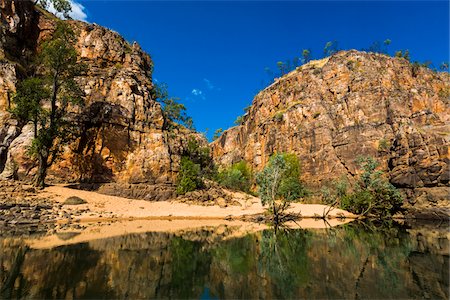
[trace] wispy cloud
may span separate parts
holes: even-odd
[[[213,90],[215,87],[211,82],[211,81],[205,78],[202,80],[204,81],[206,85],[209,90]]]
[[[72,8],[71,12],[69,12],[69,16],[73,19],[77,20],[86,21],[87,19],[87,15],[85,11],[85,7],[81,4],[73,0],[69,0]],[[56,11],[54,7],[52,2],[50,2],[48,8],[48,10],[59,17],[63,18],[62,14],[57,12]]]
[[[202,90],[198,89],[196,89],[194,88],[191,92],[191,94],[204,100],[205,100],[205,95],[204,95]]]
[[[203,81],[206,85],[209,90],[215,90],[220,91],[221,89],[216,87],[209,79],[205,78],[204,77]]]

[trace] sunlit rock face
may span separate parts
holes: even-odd
[[[274,152],[292,152],[298,155],[302,163],[303,179],[312,186],[320,186],[342,176],[352,178],[357,172],[356,157],[361,156],[372,156],[381,162],[383,170],[388,171],[390,180],[395,186],[410,189],[425,187],[429,192],[432,188],[447,186],[449,179],[450,85],[449,73],[435,72],[427,68],[414,66],[403,58],[395,58],[380,54],[352,51],[340,51],[330,57],[317,61],[313,61],[284,76],[256,95],[242,125],[234,127],[224,132],[222,136],[211,144],[215,160],[224,166],[243,159],[250,163],[255,170],[261,170]]]
[[[49,179],[60,181],[82,180],[93,181],[109,181],[162,183],[173,181],[178,171],[179,161],[188,141],[191,137],[207,144],[200,136],[182,128],[169,132],[164,129],[165,120],[159,103],[152,98],[153,83],[151,78],[153,66],[151,58],[135,43],[131,45],[118,34],[100,26],[77,21],[66,21],[71,25],[77,37],[75,47],[78,51],[80,63],[85,63],[87,72],[76,79],[86,94],[84,107],[76,110],[77,115],[74,119],[80,122],[81,138],[67,147],[60,160],[49,170]],[[7,112],[16,85],[26,74],[27,62],[35,56],[42,42],[50,38],[55,27],[56,18],[44,11],[36,11],[32,5],[21,5],[29,1],[2,0],[1,5],[8,6],[7,10],[2,10],[2,21],[10,26],[2,25],[1,49],[7,58],[0,63],[0,169],[3,177],[11,177],[16,169],[18,178],[30,178],[36,170],[36,166],[28,156],[26,149],[32,139],[32,127],[19,127]],[[28,59],[23,59],[19,49],[19,45]],[[35,41],[26,43],[21,42],[22,38]]]

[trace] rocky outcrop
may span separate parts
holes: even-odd
[[[224,166],[243,159],[250,163],[255,170],[260,170],[274,152],[295,152],[302,162],[303,179],[311,186],[320,186],[335,178],[345,176],[351,179],[357,172],[356,157],[361,156],[373,156],[382,163],[382,168],[388,172],[391,181],[395,186],[406,189],[444,187],[449,183],[450,78],[448,73],[439,73],[426,68],[413,65],[402,58],[393,58],[385,55],[354,51],[342,51],[330,57],[304,65],[279,79],[256,96],[242,124],[225,131],[221,137],[211,144],[215,160]],[[450,204],[447,197],[445,204]]]
[[[29,225],[37,226],[37,224],[47,223],[55,220],[59,217],[57,208],[53,200],[38,197],[35,188],[22,182],[16,181],[6,181],[0,180],[0,233],[13,232],[20,226]]]
[[[49,171],[49,179],[56,181],[73,181],[77,180],[101,182],[116,181],[135,183],[164,183],[173,181],[178,171],[180,155],[184,153],[188,140],[193,138],[204,144],[207,142],[199,135],[181,127],[170,131],[165,130],[165,121],[159,104],[152,96],[152,60],[136,43],[130,44],[117,33],[97,25],[76,21],[66,21],[71,25],[77,36],[76,48],[79,54],[79,61],[87,66],[87,73],[76,79],[86,95],[84,107],[77,112],[82,134],[80,138],[66,148],[61,158]],[[36,170],[36,163],[26,154],[32,138],[32,130],[30,126],[20,127],[7,111],[10,105],[10,97],[17,83],[26,74],[18,75],[27,62],[11,56],[11,60],[3,61],[0,67],[0,171],[3,177],[18,177],[22,179],[30,178]],[[2,21],[10,27],[2,25],[2,31],[9,33],[3,35],[5,42],[0,45],[5,53],[17,54],[19,44],[29,56],[33,57],[42,42],[51,37],[57,19],[46,11],[38,10],[27,1],[2,0],[1,5],[9,7],[1,12]],[[22,43],[22,37],[35,42]]]

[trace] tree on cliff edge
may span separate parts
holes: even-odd
[[[74,79],[82,70],[82,65],[77,63],[77,54],[73,45],[75,41],[75,35],[71,28],[63,22],[59,22],[51,39],[43,44],[39,59],[40,63],[38,67],[39,73],[43,75],[38,78],[30,78],[23,81],[19,86],[13,101],[15,106],[11,112],[24,123],[33,121],[34,127],[34,138],[29,153],[38,160],[38,169],[35,179],[35,186],[44,188],[47,170],[56,160],[63,146],[74,138],[74,124],[70,107],[83,104],[83,93]]]
[[[35,5],[38,4],[43,7],[43,8],[48,9],[52,6],[55,10],[55,11],[62,14],[64,18],[69,19],[70,19],[69,13],[72,11],[72,7],[70,1],[66,0],[35,0],[34,3]]]

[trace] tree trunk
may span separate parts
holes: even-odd
[[[47,173],[47,167],[48,169],[47,161],[48,157],[47,157],[41,153],[39,153],[38,156],[39,165],[34,184],[36,188],[43,189],[45,186],[45,180]]]

